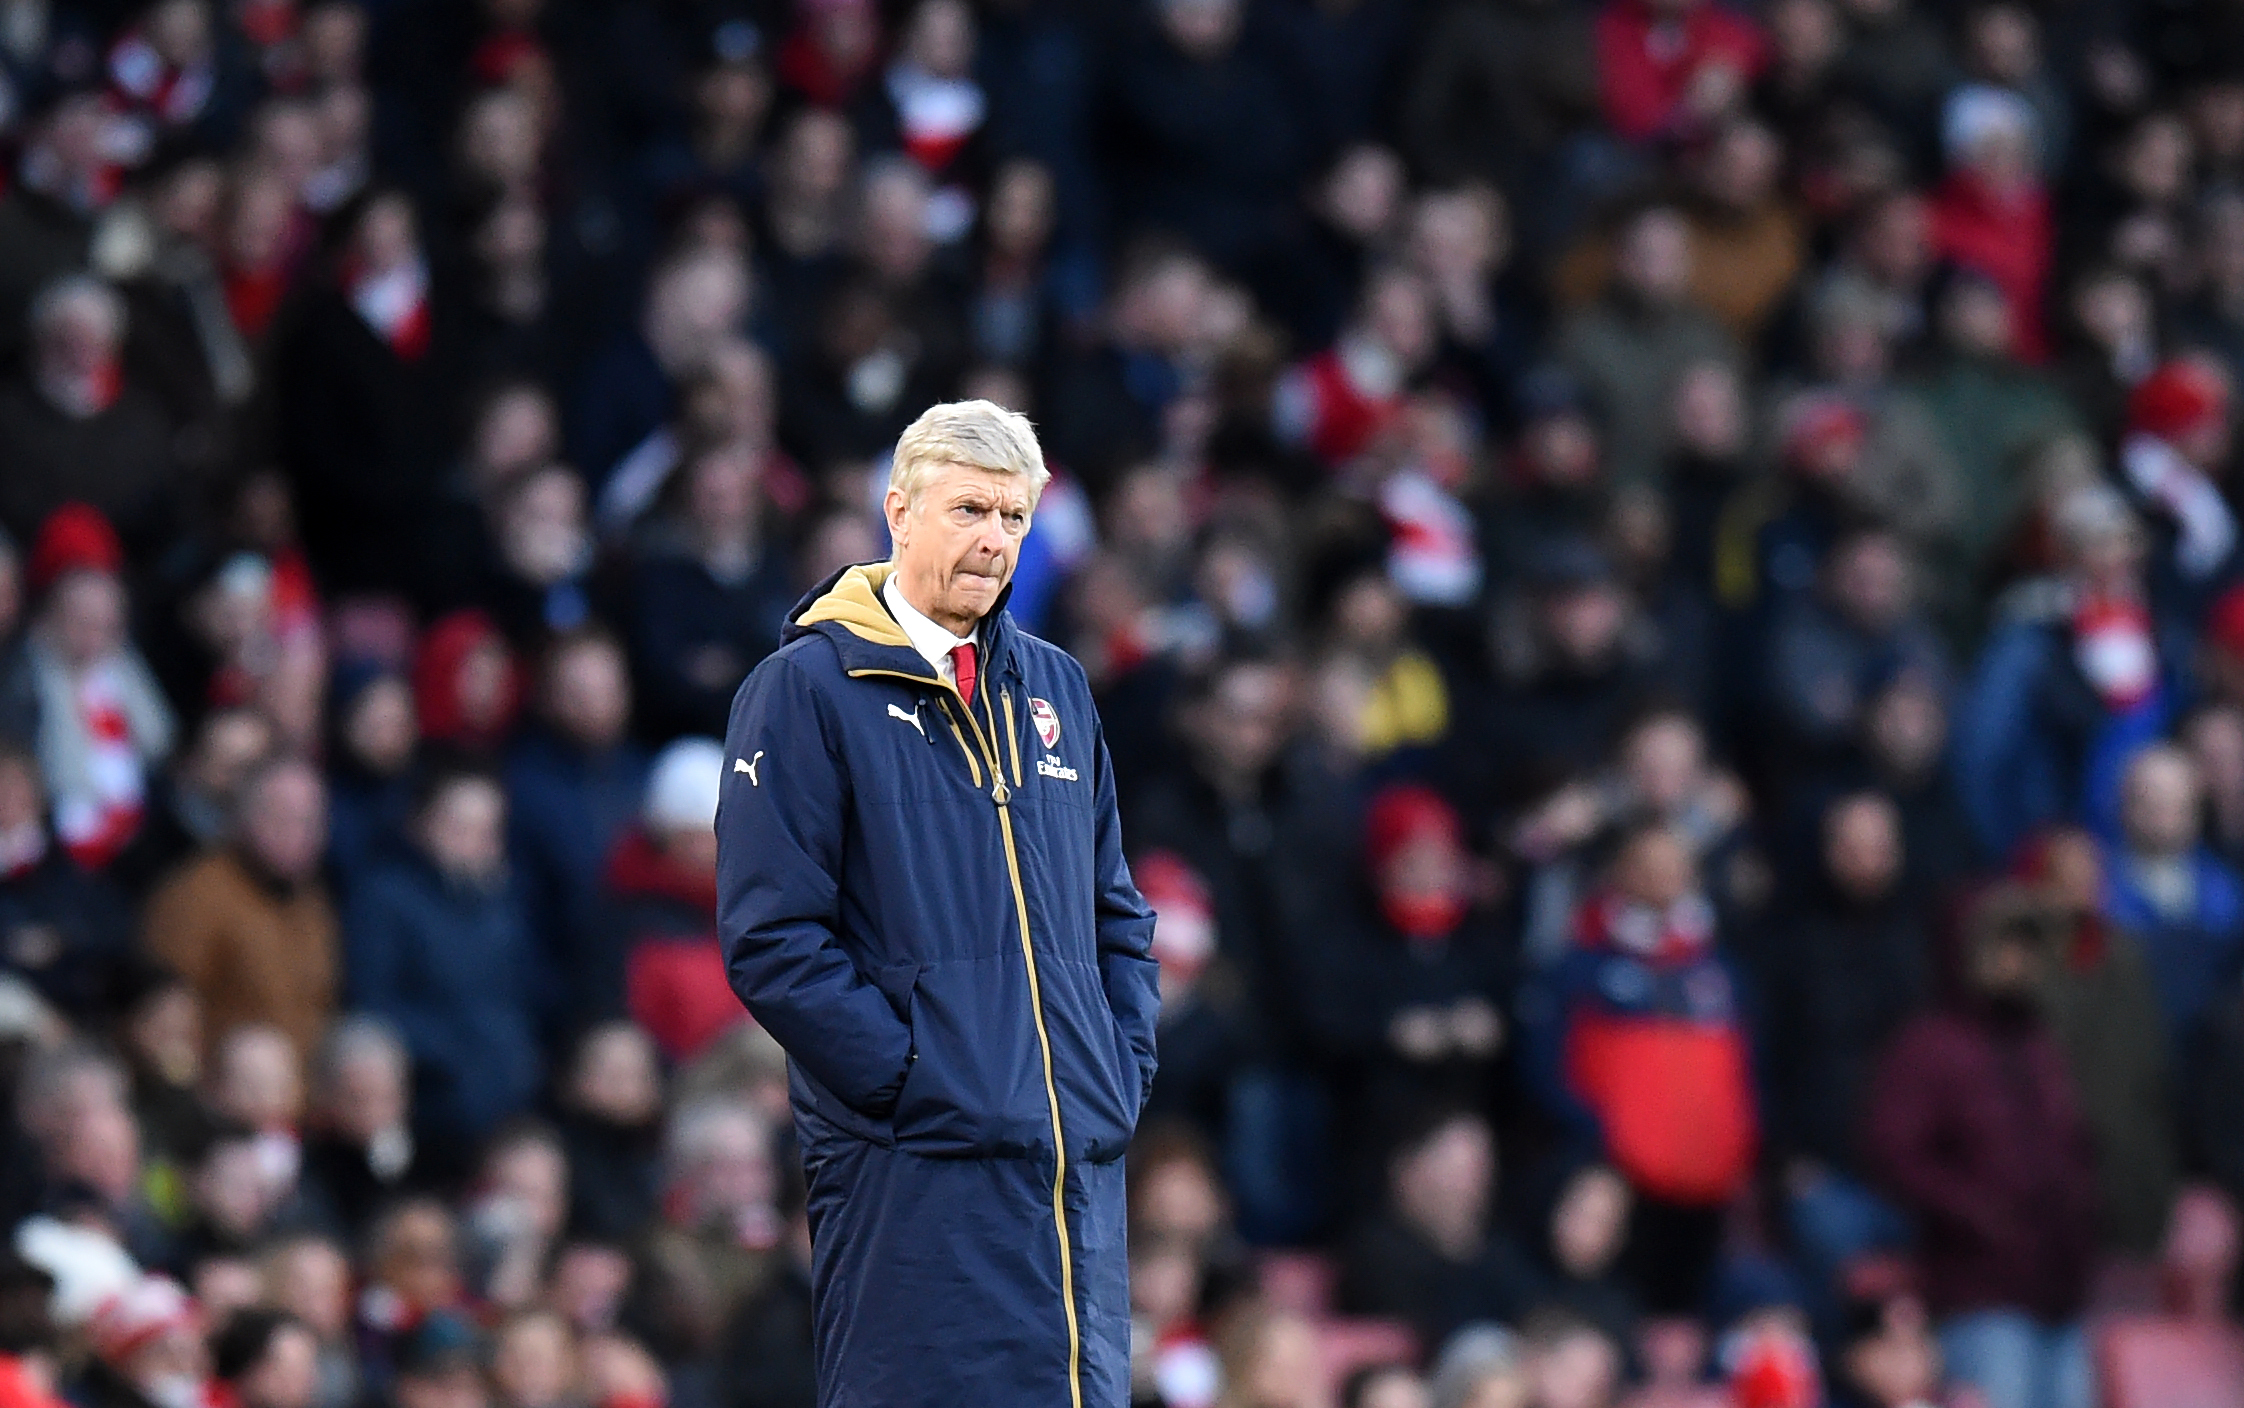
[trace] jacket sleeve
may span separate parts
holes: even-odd
[[[780,655],[752,672],[733,705],[717,828],[719,843],[719,931],[729,982],[744,1004],[808,1075],[850,1106],[878,1118],[894,1107],[911,1057],[911,1032],[886,998],[858,969],[839,941],[840,889],[848,782],[824,708],[809,678],[795,660]]]
[[[1157,1066],[1156,1032],[1159,1010],[1158,967],[1151,950],[1155,916],[1135,885],[1124,856],[1114,776],[1102,731],[1096,742],[1095,808],[1096,930],[1101,979],[1107,1001],[1136,1058],[1140,1076],[1140,1110],[1151,1091]]]

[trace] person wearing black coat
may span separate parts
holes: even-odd
[[[110,1011],[118,982],[131,958],[132,916],[122,897],[101,878],[86,871],[54,840],[45,820],[45,804],[35,762],[17,747],[0,742],[0,971],[18,975],[67,1016],[85,1020]]]
[[[1922,1005],[1929,994],[1926,928],[1922,914],[1901,882],[1904,872],[1899,813],[1889,798],[1865,791],[1833,801],[1822,816],[1822,864],[1802,895],[1775,920],[1754,966],[1763,989],[1769,1059],[1765,1063],[1772,1143],[1783,1157],[1808,1160],[1832,1170],[1852,1174],[1858,1167],[1857,1139],[1867,1085],[1885,1044]]]
[[[729,445],[703,452],[685,469],[678,519],[658,532],[627,582],[628,629],[642,732],[663,740],[682,734],[722,736],[739,681],[779,644],[782,626],[797,593],[785,555],[764,530],[758,456]]]
[[[1460,1327],[1483,1320],[1516,1323],[1541,1300],[1542,1280],[1529,1259],[1492,1220],[1496,1168],[1494,1135],[1478,1115],[1439,1109],[1422,1112],[1392,1158],[1387,1204],[1346,1243],[1337,1300],[1345,1313],[1397,1318],[1409,1324],[1426,1345],[1439,1345]]]
[[[282,331],[275,361],[279,452],[293,491],[305,547],[322,587],[330,593],[389,591],[413,597],[426,583],[428,526],[438,518],[456,408],[439,359],[431,355],[440,305],[432,296],[412,206],[402,194],[377,191],[337,218],[337,227],[348,232],[330,277],[313,290]]]

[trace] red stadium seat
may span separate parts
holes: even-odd
[[[1338,1271],[1332,1260],[1321,1253],[1302,1251],[1278,1251],[1262,1255],[1259,1265],[1259,1280],[1263,1296],[1272,1305],[1314,1319],[1321,1319],[1332,1314]]]
[[[2099,1336],[2099,1361],[2106,1408],[2244,1408],[2244,1331],[2230,1324],[2131,1315],[2107,1322]]]
[[[1315,1327],[1328,1379],[1337,1389],[1352,1373],[1364,1368],[1388,1363],[1418,1364],[1419,1348],[1414,1332],[1402,1322],[1378,1319],[1338,1317],[1320,1320]]]

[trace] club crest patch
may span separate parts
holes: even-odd
[[[1028,702],[1029,717],[1036,732],[1043,745],[1048,749],[1055,746],[1061,732],[1060,721],[1052,705],[1044,699],[1032,697]]]

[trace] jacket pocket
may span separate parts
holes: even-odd
[[[928,1157],[1048,1157],[1054,1145],[1042,1050],[1024,962],[1016,955],[945,961],[919,966],[909,992],[909,1015],[916,1058],[911,1064],[891,1120],[897,1146]]]
[[[1136,1059],[1106,999],[1100,972],[1095,964],[1052,961],[1045,968],[1047,1024],[1052,1036],[1056,1082],[1060,1093],[1070,1158],[1094,1164],[1120,1158],[1128,1149],[1141,1103],[1142,1081]]]

